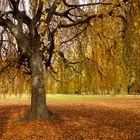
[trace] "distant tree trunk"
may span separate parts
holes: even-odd
[[[131,94],[131,89],[133,88],[134,84],[133,82],[132,84],[128,84],[127,87],[127,93],[130,94]]]
[[[5,99],[8,92],[8,88],[6,87],[2,88],[3,99],[4,97]]]

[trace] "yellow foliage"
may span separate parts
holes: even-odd
[[[47,51],[46,50],[43,54],[45,57],[47,55]]]
[[[42,51],[43,50],[43,46],[41,46],[39,50]]]
[[[138,22],[134,22],[134,26],[137,27],[138,27]]]

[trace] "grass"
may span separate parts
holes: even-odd
[[[53,102],[60,103],[66,102],[87,101],[97,101],[112,100],[120,99],[129,98],[140,98],[140,96],[133,95],[135,96],[127,95],[118,95],[114,96],[108,95],[63,95],[57,94],[55,95],[47,94],[46,97],[47,102],[51,103],[51,102],[55,103]],[[7,95],[9,96],[6,96],[6,98],[0,98],[0,101],[9,102],[9,101],[12,102],[28,102],[29,104],[30,100],[30,96],[26,95],[22,95],[21,97],[11,96]]]
[[[68,102],[83,101],[88,101],[103,100],[115,98],[110,96],[105,96],[91,95],[49,95],[48,94],[47,99],[49,102],[55,102],[53,101],[58,102]]]

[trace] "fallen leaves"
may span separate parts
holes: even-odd
[[[4,103],[0,105],[0,140],[102,140],[140,140],[140,103],[139,99],[133,99],[123,100],[119,99],[114,101],[95,101],[83,102],[67,103],[59,104],[51,103],[48,105],[50,109],[59,114],[66,120],[64,121],[41,121],[41,120],[25,123],[12,121],[24,115],[28,110],[28,105],[13,104],[9,105],[4,105]]]

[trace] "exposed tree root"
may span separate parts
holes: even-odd
[[[46,121],[51,120],[55,120],[64,121],[64,119],[57,114],[50,111],[46,112],[40,115],[36,115],[31,113],[28,115],[21,118],[17,119],[17,121],[22,122],[28,122],[38,120],[42,120]]]

